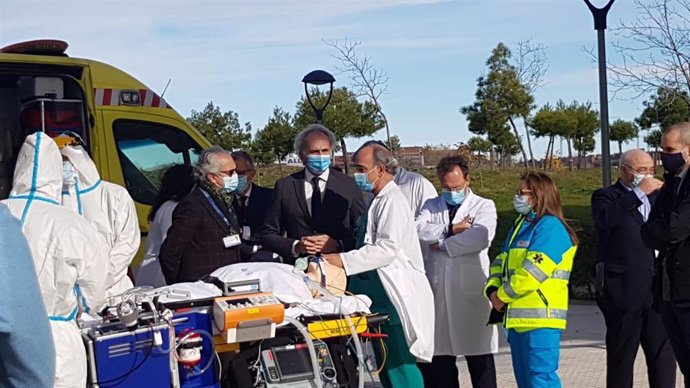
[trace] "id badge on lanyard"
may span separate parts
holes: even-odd
[[[224,215],[215,202],[211,197],[209,193],[202,189],[200,189],[213,208],[216,212],[219,217],[221,218],[228,228],[232,230],[231,224],[225,215]],[[241,244],[241,240],[239,234],[230,234],[232,235],[225,236],[222,240],[223,244],[225,248],[231,248]]]

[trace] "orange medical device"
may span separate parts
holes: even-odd
[[[242,342],[274,337],[276,325],[282,323],[284,319],[285,308],[283,304],[269,292],[215,298],[213,308],[213,317],[216,325],[226,343]]]

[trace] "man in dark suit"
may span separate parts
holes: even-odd
[[[260,237],[263,231],[265,214],[269,207],[273,190],[259,186],[253,183],[256,176],[256,171],[253,159],[246,151],[232,151],[232,156],[236,164],[236,172],[238,176],[238,186],[232,203],[240,224],[242,244],[240,250],[243,261],[274,261],[272,252],[262,250]]]
[[[645,246],[640,234],[640,229],[648,217],[652,206],[663,183],[654,177],[654,162],[650,155],[642,150],[629,150],[620,157],[620,178],[616,184],[594,191],[592,198],[592,212],[597,235],[596,300],[604,316],[607,328],[606,340],[607,360],[607,388],[632,388],[634,362],[641,343],[647,363],[650,388],[665,388],[675,386],[676,364],[670,343],[659,312],[652,308],[652,282],[655,251]]]
[[[321,125],[313,124],[304,129],[295,139],[295,151],[305,165],[305,169],[277,181],[270,207],[266,215],[262,241],[264,249],[278,253],[286,263],[294,263],[297,257],[319,253],[332,253],[352,250],[355,246],[355,230],[364,209],[363,195],[351,177],[330,168],[333,149],[336,139],[333,133]]]
[[[661,160],[665,170],[664,185],[652,210],[649,220],[642,228],[642,236],[647,246],[660,252],[656,265],[655,296],[660,306],[663,319],[681,371],[684,375],[685,387],[690,387],[690,182],[687,175],[690,164],[690,122],[681,122],[665,130],[661,139]]]
[[[236,166],[231,154],[220,147],[214,146],[202,152],[197,169],[198,183],[191,193],[179,202],[172,215],[172,224],[160,249],[159,258],[162,271],[168,284],[196,281],[220,267],[239,262],[241,241],[240,234],[240,226],[232,206],[232,196],[238,185],[238,178],[235,172]]]

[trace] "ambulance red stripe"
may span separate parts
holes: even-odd
[[[119,89],[105,88],[94,88],[94,98],[97,106],[120,106],[120,100],[119,95],[120,91]],[[139,89],[140,100],[141,106],[168,109],[173,109],[165,100],[149,89]]]

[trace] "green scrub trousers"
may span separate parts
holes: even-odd
[[[417,366],[417,360],[410,352],[406,340],[404,331],[398,314],[387,295],[377,271],[374,270],[348,277],[348,290],[354,294],[365,294],[373,301],[370,309],[373,313],[388,314],[390,318],[390,324],[382,324],[382,332],[388,336],[384,340],[387,350],[385,364],[379,377],[384,388],[425,388],[421,372]],[[358,233],[357,247],[360,248],[363,244],[368,214],[368,209],[361,218]],[[375,352],[379,366],[383,361],[383,354],[380,343],[376,340]]]

